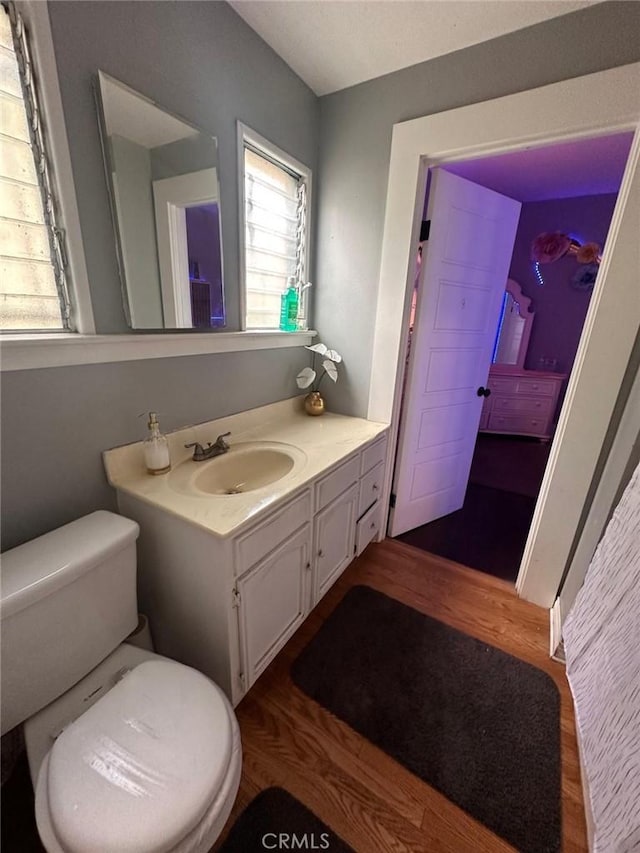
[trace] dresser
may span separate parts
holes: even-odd
[[[485,397],[479,428],[483,432],[511,434],[537,437],[544,440],[549,440],[553,433],[555,413],[565,374],[528,370],[494,365],[490,370],[487,386],[491,392],[490,396]]]

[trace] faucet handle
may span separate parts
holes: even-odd
[[[230,436],[231,432],[230,431],[225,433],[218,436],[214,444],[227,450],[229,449],[229,444],[223,440]]]
[[[201,444],[197,442],[186,444],[183,446],[188,449],[190,448],[194,448],[193,459],[196,460],[202,459],[204,455],[204,450]]]

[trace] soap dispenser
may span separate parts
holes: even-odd
[[[281,296],[281,307],[279,328],[283,331],[297,331],[298,303],[298,293],[295,276],[290,276],[287,281],[287,287]]]
[[[165,473],[169,471],[171,466],[170,461],[169,445],[167,439],[160,431],[157,415],[155,412],[150,412],[148,424],[149,434],[143,443],[144,455],[147,471],[151,474],[156,475]]]

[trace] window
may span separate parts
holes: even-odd
[[[244,248],[245,320],[247,329],[279,329],[281,296],[287,286],[287,281],[292,275],[299,284],[305,282],[308,272],[308,211],[311,174],[309,170],[246,128],[242,128],[242,145],[244,188]],[[307,328],[307,289],[301,295],[298,315],[300,329]]]
[[[65,266],[63,235],[58,222],[58,210],[52,186],[50,161],[46,149],[45,130],[36,90],[37,82],[28,42],[28,34],[21,16],[12,4],[1,3],[0,8],[0,101],[2,120],[0,131],[0,329],[24,332],[33,331],[69,330],[71,326]]]

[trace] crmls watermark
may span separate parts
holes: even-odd
[[[305,833],[301,834],[289,833],[266,833],[261,839],[263,847],[267,850],[306,850],[310,851],[319,850],[328,850],[330,846],[330,837],[328,833],[321,833],[317,835],[314,833]]]

